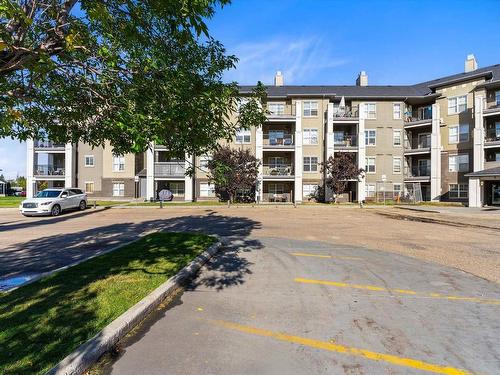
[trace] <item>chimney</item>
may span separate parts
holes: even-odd
[[[284,84],[284,78],[281,71],[277,71],[275,76],[274,79],[274,85],[277,86],[283,86]]]
[[[365,71],[361,71],[356,80],[356,85],[359,86],[368,86],[368,76]]]
[[[477,62],[474,55],[473,54],[469,54],[468,53],[467,58],[465,61],[465,72],[471,72],[477,70],[478,67]]]

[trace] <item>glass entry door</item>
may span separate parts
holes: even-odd
[[[495,204],[500,205],[500,183],[493,183],[492,186],[492,204]]]

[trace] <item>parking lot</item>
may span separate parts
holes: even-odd
[[[419,374],[423,371],[445,374],[498,374],[500,367],[500,270],[500,252],[498,216],[475,215],[473,220],[448,214],[443,220],[464,224],[457,226],[416,221],[380,215],[391,211],[366,209],[323,207],[205,207],[182,208],[170,206],[164,209],[112,209],[69,214],[56,218],[22,218],[13,211],[2,211],[0,222],[0,273],[4,275],[54,269],[77,259],[82,259],[152,230],[203,231],[222,235],[227,246],[176,299],[152,316],[137,332],[122,343],[120,355],[104,367],[104,373],[129,374],[195,374],[199,373],[216,374]]]

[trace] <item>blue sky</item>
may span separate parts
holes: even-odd
[[[226,74],[225,79],[243,84],[253,84],[258,80],[271,84],[275,70],[283,70],[286,84],[353,84],[359,71],[366,70],[369,76],[369,84],[410,84],[464,71],[464,59],[468,53],[474,53],[480,67],[500,63],[500,33],[497,28],[500,17],[500,0],[410,1],[254,0],[233,0],[232,4],[219,11],[209,24],[212,35],[226,46],[229,53],[237,55],[240,60],[237,69]],[[16,141],[0,140],[0,169],[9,177],[25,173],[25,146]]]

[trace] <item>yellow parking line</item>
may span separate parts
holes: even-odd
[[[390,289],[376,286],[368,285],[350,284],[339,282],[316,280],[300,278],[295,278],[295,281],[300,283],[315,284],[325,285],[346,288],[375,291],[382,291],[402,294],[419,296],[429,298],[443,299],[448,300],[472,302],[484,304],[496,305],[500,305],[500,300],[496,299],[486,299],[475,297],[448,296],[435,293],[427,293],[401,289]]]
[[[301,253],[292,253],[290,254],[296,256],[309,257],[326,258],[331,259],[333,258],[351,260],[360,260],[364,259],[359,257],[343,256],[321,255],[321,254]]]
[[[273,338],[277,340],[301,345],[313,348],[362,357],[371,360],[384,362],[396,365],[440,374],[453,375],[471,375],[472,373],[465,370],[451,367],[433,364],[410,358],[400,357],[393,355],[375,352],[337,344],[282,333],[220,320],[210,320],[211,323],[233,330],[254,335]]]

